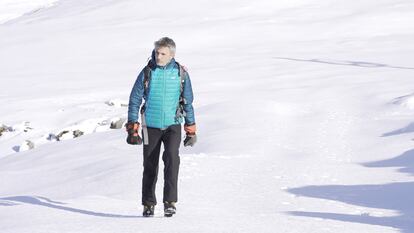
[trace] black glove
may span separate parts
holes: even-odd
[[[184,140],[184,145],[185,147],[189,146],[193,147],[191,146],[194,146],[197,141],[197,137],[196,134],[187,134],[185,139]]]
[[[126,140],[128,144],[135,145],[141,145],[142,143],[142,139],[139,135],[138,133],[139,125],[141,125],[137,122],[128,122],[126,125],[126,131],[128,132],[128,136]]]

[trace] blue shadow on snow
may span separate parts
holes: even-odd
[[[403,128],[399,129],[383,134],[382,137],[394,136],[397,135],[410,133],[414,132],[414,123],[410,123],[410,124]]]
[[[0,206],[10,206],[22,204],[28,204],[41,206],[61,210],[77,213],[100,217],[123,218],[139,218],[143,216],[124,215],[105,213],[101,213],[88,210],[79,209],[75,208],[62,206],[62,204],[67,204],[65,203],[53,201],[49,199],[44,197],[34,196],[14,196],[12,197],[8,197],[0,198]]]
[[[302,59],[296,58],[276,57],[272,57],[275,59],[286,60],[304,62],[310,62],[327,64],[334,65],[351,66],[367,68],[388,68],[403,69],[414,70],[414,68],[412,67],[407,67],[395,66],[379,63],[368,62],[360,61],[350,61],[344,60],[346,61],[338,60],[334,60],[324,59],[326,60],[320,59]]]
[[[393,183],[368,185],[336,185],[308,186],[290,189],[288,192],[301,196],[331,200],[343,202],[349,204],[372,208],[386,209],[395,211],[400,214],[396,216],[387,216],[383,217],[377,216],[371,216],[370,213],[361,213],[360,215],[350,214],[328,213],[319,212],[291,211],[286,213],[294,216],[311,217],[351,222],[398,228],[404,233],[410,233],[414,232],[414,206],[411,204],[414,203],[414,182],[397,182]],[[414,150],[410,150],[392,159],[361,164],[367,167],[399,167],[399,171],[405,173],[414,174]]]

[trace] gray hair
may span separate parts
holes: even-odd
[[[166,37],[164,37],[160,39],[159,40],[154,42],[154,46],[156,50],[161,47],[168,47],[173,54],[175,54],[176,48],[175,42],[170,38]]]

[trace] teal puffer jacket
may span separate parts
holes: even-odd
[[[176,115],[180,94],[180,84],[181,80],[179,76],[179,71],[171,63],[164,67],[158,67],[151,72],[151,80],[148,89],[148,96],[146,102],[145,117],[147,126],[155,128],[166,128],[171,125],[182,123],[182,119],[176,119]]]
[[[175,124],[179,124],[183,121],[182,117],[177,117],[177,109],[179,106],[179,102],[181,91],[179,71],[179,66],[173,58],[170,63],[163,67],[155,65],[154,53],[150,62],[151,76],[147,92],[144,87],[144,68],[138,76],[130,95],[128,111],[128,122],[137,122],[139,118],[138,115],[140,106],[143,98],[145,100],[144,107],[145,111],[144,114],[147,127],[158,128],[163,129]],[[186,76],[183,85],[183,96],[185,104],[183,106],[185,114],[184,118],[187,125],[195,124],[194,110],[192,105],[193,99],[193,95],[191,83],[188,73],[186,72]]]

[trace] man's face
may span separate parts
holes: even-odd
[[[164,66],[168,64],[174,56],[174,55],[168,47],[160,47],[155,51],[156,61],[157,65],[162,66]]]

